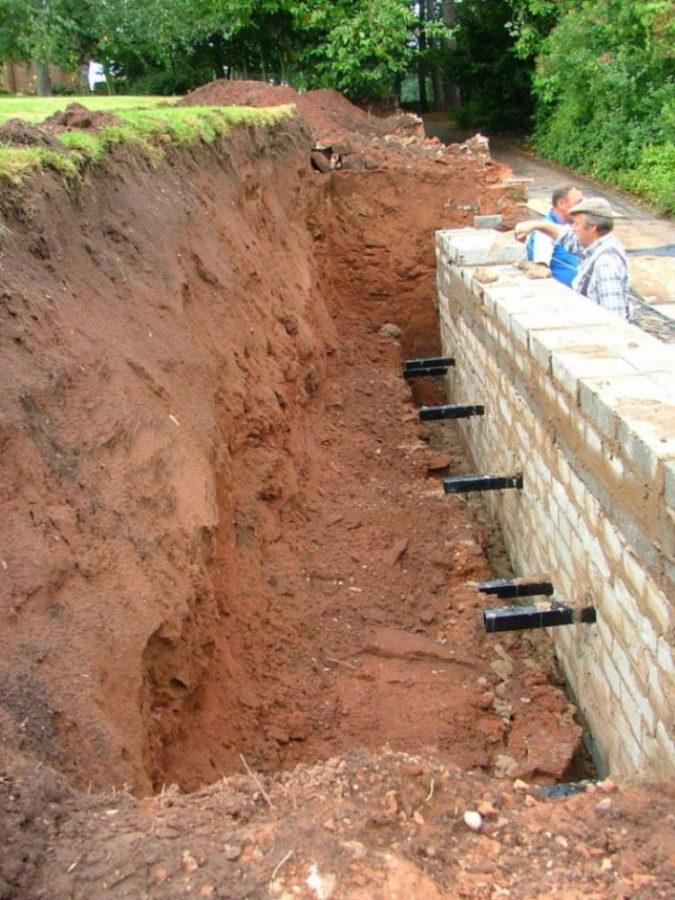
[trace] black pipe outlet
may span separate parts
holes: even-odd
[[[443,480],[444,493],[462,493],[508,489],[523,489],[523,475],[508,476],[486,475],[466,475],[447,478]]]
[[[587,607],[576,613],[571,607],[561,604],[544,609],[540,609],[535,606],[517,606],[488,609],[484,610],[483,617],[485,631],[489,633],[508,631],[517,631],[582,623],[593,624],[596,620],[595,607]]]
[[[451,357],[433,357],[431,358],[418,358],[406,360],[404,363],[404,371],[415,369],[434,367],[447,367],[455,365],[455,359]]]
[[[424,406],[420,408],[419,416],[422,421],[465,418],[484,414],[484,406],[480,405],[458,405],[429,406]]]
[[[477,582],[477,589],[481,592],[486,594],[495,595],[502,599],[540,595],[549,596],[553,594],[553,586],[550,582],[542,581],[525,582],[508,579],[496,579]]]
[[[543,799],[550,800],[561,799],[581,793],[586,792],[590,782],[569,782],[567,783],[560,783],[539,785],[537,788],[538,793]]]
[[[447,373],[448,367],[446,366],[429,366],[431,367],[408,369],[404,370],[403,377],[407,380],[419,377],[433,377],[442,376]]]

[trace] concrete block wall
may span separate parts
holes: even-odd
[[[554,583],[556,599],[577,608],[594,605],[598,623],[550,629],[560,661],[607,770],[616,777],[656,779],[675,774],[675,651],[675,347],[664,344],[551,279],[530,281],[512,264],[523,250],[498,233],[462,229],[437,232],[438,298],[443,354],[455,356],[456,366],[448,372],[450,402],[485,404],[485,415],[463,421],[461,428],[477,473],[524,474],[524,488],[484,495],[502,528],[514,571],[521,576],[546,575]]]

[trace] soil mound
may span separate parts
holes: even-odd
[[[250,80],[239,80],[219,79],[201,86],[182,98],[180,105],[202,106],[209,105],[239,105],[257,107],[270,107],[296,103],[299,95],[292,87],[285,85],[271,85],[265,82]]]
[[[19,118],[12,118],[5,121],[0,127],[0,143],[28,146],[39,146],[50,148],[62,149],[56,139],[38,126],[34,126]]]
[[[413,134],[420,138],[424,137],[423,125],[419,117],[403,114],[382,118],[365,112],[337,91],[329,89],[314,90],[302,95],[289,86],[272,86],[263,82],[220,79],[197,89],[182,99],[181,103],[187,105],[242,105],[260,107],[294,104],[311,129],[315,141],[325,144],[345,143],[350,137],[352,142],[393,133]]]
[[[46,128],[72,130],[70,129],[98,130],[107,125],[121,124],[121,120],[111,114],[99,111],[93,111],[78,103],[69,103],[64,111],[58,111],[46,119],[44,123]]]
[[[490,779],[480,772],[463,773],[444,754],[431,751],[415,757],[401,752],[370,753],[357,750],[317,766],[304,765],[271,778],[243,771],[187,797],[169,787],[159,796],[138,801],[123,790],[91,797],[71,791],[49,769],[7,764],[0,756],[0,806],[0,891],[3,896],[47,900],[54,897],[175,898],[190,896],[242,900],[246,898],[362,900],[442,900],[503,898],[672,898],[675,886],[672,785],[660,784],[653,790],[604,782],[566,799],[548,800],[530,784]]]

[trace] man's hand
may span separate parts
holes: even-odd
[[[517,266],[529,279],[536,279],[551,278],[551,270],[546,264],[527,261],[521,261]]]
[[[514,236],[517,241],[521,242],[525,242],[527,238],[533,229],[533,223],[530,221],[516,223],[514,230]]]

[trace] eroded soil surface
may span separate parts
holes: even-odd
[[[440,386],[402,380],[402,359],[437,352],[432,230],[499,210],[512,223],[520,201],[480,142],[447,148],[418,136],[414,119],[375,120],[331,92],[314,92],[298,103],[303,114],[270,131],[244,127],[217,147],[171,153],[159,170],[122,151],[74,189],[46,175],[23,192],[4,196],[0,444],[5,531],[0,554],[2,587],[0,897],[327,897],[671,896],[674,888],[672,789],[606,785],[569,800],[543,800],[537,786],[586,775],[580,724],[564,693],[546,638],[484,635],[476,579],[507,573],[497,534],[478,505],[442,495],[440,476],[468,468],[450,425],[428,430],[419,424],[417,404],[441,399]],[[218,82],[195,93],[194,103],[217,102],[296,102],[286,89]],[[341,167],[317,171],[310,154],[317,144],[340,147]]]

